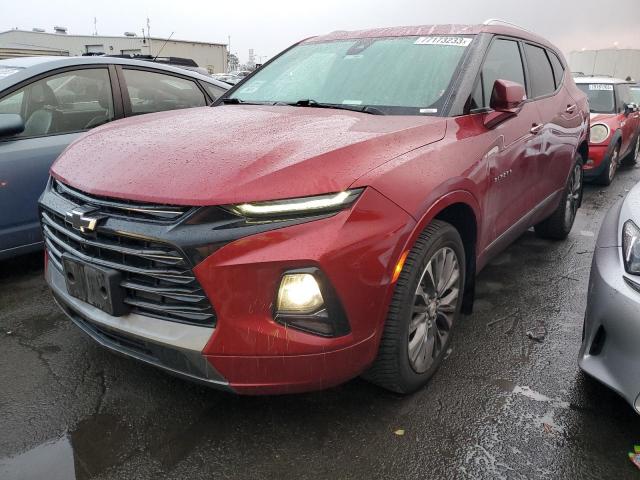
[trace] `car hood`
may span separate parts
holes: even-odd
[[[99,127],[69,146],[52,167],[52,176],[67,184],[90,194],[141,201],[185,205],[210,205],[286,198],[342,191],[368,171],[402,154],[444,138],[447,119],[436,117],[374,115],[340,110],[280,106],[230,105],[211,108],[200,108],[140,116]]]
[[[608,123],[616,120],[617,116],[617,114],[598,113],[591,113],[590,116],[591,125],[594,125],[596,123],[603,123],[608,124]]]

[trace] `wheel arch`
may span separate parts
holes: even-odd
[[[472,310],[475,292],[475,279],[477,267],[478,243],[481,230],[481,213],[479,204],[474,196],[470,192],[463,190],[451,192],[443,196],[433,203],[419,219],[402,252],[410,250],[420,234],[433,220],[442,220],[452,225],[459,232],[465,251],[466,262],[465,269],[465,284],[462,308],[463,313],[470,314]]]

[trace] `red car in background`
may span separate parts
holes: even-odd
[[[575,79],[577,85],[589,98],[591,117],[589,156],[585,164],[585,179],[604,185],[609,185],[615,176],[618,167],[622,162],[629,163],[635,163],[640,151],[640,113],[629,83],[623,80],[607,77],[579,77]]]
[[[67,149],[52,168],[52,178],[39,203],[48,257],[46,276],[58,303],[76,325],[102,345],[187,378],[230,391],[247,394],[299,392],[330,387],[360,375],[392,391],[407,393],[424,386],[443,360],[460,314],[471,312],[476,274],[487,262],[532,225],[543,238],[565,239],[571,230],[582,197],[583,159],[588,158],[588,109],[586,96],[576,87],[560,51],[544,39],[519,28],[490,22],[471,26],[418,26],[335,33],[307,39],[289,48],[239,84],[212,107],[138,117],[97,129]]]

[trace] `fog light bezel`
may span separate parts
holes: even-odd
[[[307,267],[286,270],[282,272],[275,293],[272,316],[275,322],[289,328],[322,337],[333,338],[344,336],[352,332],[345,312],[337,293],[325,274],[318,267]],[[278,311],[278,301],[280,289],[286,275],[307,274],[313,276],[317,283],[324,302],[319,308],[314,311],[306,313],[282,312]]]

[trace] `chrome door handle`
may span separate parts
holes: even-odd
[[[536,135],[542,131],[544,127],[544,125],[542,124],[534,124],[530,130],[531,133],[535,135]]]
[[[577,106],[575,105],[568,105],[566,109],[566,113],[573,114],[576,110]]]

